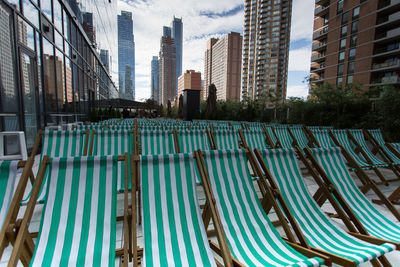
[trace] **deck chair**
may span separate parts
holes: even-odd
[[[197,154],[198,160],[201,163],[203,184],[209,184],[214,195],[216,204],[218,208],[226,238],[233,255],[238,261],[247,266],[319,266],[324,263],[323,259],[315,256],[320,254],[314,253],[310,250],[303,248],[302,252],[307,253],[307,257],[301,254],[283,240],[264,211],[258,198],[252,183],[252,178],[247,167],[247,155],[245,150],[219,151],[208,151]]]
[[[321,209],[318,204],[312,197],[304,183],[296,157],[297,155],[294,149],[275,149],[273,150],[255,151],[266,178],[271,182],[269,183],[277,186],[290,210],[296,219],[305,237],[310,245],[319,252],[324,253],[332,258],[333,262],[345,266],[354,266],[371,260],[380,257],[386,253],[394,250],[396,246],[382,240],[374,239],[375,242],[380,242],[379,246],[356,238],[335,225],[332,221]],[[382,262],[387,260],[382,258]]]
[[[364,133],[367,138],[374,146],[375,153],[376,152],[380,152],[383,158],[384,157],[385,157],[391,161],[394,166],[399,170],[400,170],[400,157],[395,154],[390,148],[387,144],[382,133],[380,129],[373,129],[371,130],[364,130]]]
[[[221,150],[238,149],[239,147],[239,140],[237,132],[233,130],[213,130],[212,132],[211,130],[212,136],[212,138],[214,142],[214,149]]]
[[[133,141],[133,135],[132,131],[124,130],[119,130],[115,131],[111,130],[95,132],[94,133],[91,145],[91,151],[90,155],[96,156],[119,155],[123,155],[128,152],[128,156],[132,154],[134,150]],[[124,177],[125,161],[118,161],[118,175],[117,188],[118,192],[124,192]],[[130,160],[128,160],[128,190],[131,191],[131,171]]]
[[[209,131],[205,130],[185,130],[181,131],[177,131],[176,135],[178,147],[177,151],[180,153],[192,153],[198,150],[198,149],[205,150],[211,150],[212,146],[210,140]]]
[[[122,254],[122,265],[127,267],[128,255],[128,243],[129,239],[127,222],[128,192],[124,193],[124,244],[121,250],[116,252],[117,168],[118,159],[127,161],[127,155],[123,156],[115,156],[56,158],[44,157],[26,210],[20,226],[17,230],[8,266],[16,266],[19,260],[26,266],[114,266],[116,254]],[[28,229],[46,171],[49,172],[49,185],[47,189],[47,197],[43,208],[38,239],[34,244]]]
[[[264,132],[265,130],[267,144],[268,144],[270,148],[276,148],[277,146],[277,140],[275,135],[273,131],[273,126],[271,125],[263,125]]]
[[[248,147],[251,149],[266,149],[269,147],[267,143],[265,133],[262,129],[257,129],[259,130],[239,130],[238,133],[241,139],[241,142],[244,147]]]
[[[328,149],[316,148],[314,149],[306,150],[307,155],[326,184],[333,186],[340,194],[357,218],[363,225],[370,235],[397,243],[400,243],[400,226],[391,221],[378,211],[364,195],[355,184],[347,168],[339,148],[330,148]],[[371,182],[371,187],[386,205],[386,206],[399,221],[400,219],[400,214],[381,192],[376,190],[376,185]]]
[[[277,147],[282,148],[292,148],[294,144],[293,138],[291,136],[288,130],[288,126],[284,125],[279,126],[273,127],[273,131],[277,140]]]
[[[309,131],[310,135],[309,135],[313,141],[314,145],[315,143],[317,147],[327,148],[336,146],[336,145],[331,138],[329,134],[330,129],[312,129]]]
[[[140,130],[140,154],[143,155],[171,154],[176,153],[174,135],[172,131],[154,130],[146,131],[148,130]]]
[[[305,132],[304,131],[304,127],[299,125],[295,125],[297,126],[289,126],[288,129],[289,133],[291,136],[294,143],[294,146],[298,146],[299,148],[304,149],[307,147],[312,147],[313,145],[312,141],[309,141]]]
[[[329,132],[332,140],[336,145],[340,147],[349,167],[355,169],[354,162],[364,170],[373,170],[381,181],[382,183],[387,185],[387,180],[379,170],[378,167],[386,167],[389,165],[382,161],[381,161],[375,157],[375,164],[364,151],[362,147],[358,146],[358,143],[355,143],[350,139],[348,130],[333,130]]]
[[[4,161],[0,162],[0,230],[2,227],[9,207],[14,193],[14,189],[16,181],[18,165],[18,161]]]
[[[200,210],[197,195],[195,179],[192,175],[195,167],[193,154],[175,154],[173,155],[158,155],[136,156],[134,160],[140,163],[132,165],[138,168],[135,172],[139,174],[142,181],[142,199],[143,207],[138,211],[142,213],[143,221],[143,228],[144,246],[142,254],[137,245],[136,225],[133,224],[133,236],[134,266],[157,266],[222,266],[214,257],[210,246],[219,247],[208,241]],[[222,258],[225,266],[240,266],[232,258],[222,232],[220,222],[214,205],[210,205],[213,222],[217,229],[217,236]],[[136,200],[133,196],[132,206],[136,207]],[[132,184],[133,189],[138,185]],[[144,258],[139,258],[141,253]],[[133,183],[138,179],[132,179]],[[133,210],[135,217],[136,209]]]

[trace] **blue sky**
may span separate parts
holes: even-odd
[[[184,42],[183,47],[183,70],[192,69],[204,73],[204,55],[207,40],[212,37],[217,38],[231,31],[243,33],[243,8],[244,0],[203,0],[199,1],[189,0],[119,0],[117,9],[131,11],[133,15],[133,20],[135,40],[136,93],[137,99],[140,101],[150,97],[150,64],[152,57],[158,55],[163,25],[169,26],[174,16],[182,17]],[[310,64],[313,20],[314,0],[293,0],[291,38],[289,57],[288,96],[306,97],[308,92],[307,84],[303,82],[305,77],[309,74]]]

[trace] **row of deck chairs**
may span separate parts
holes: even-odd
[[[293,149],[282,149],[255,151],[256,158],[251,150],[213,150],[211,146],[203,152],[180,154],[168,154],[162,151],[159,155],[103,156],[50,158],[45,155],[50,148],[42,151],[41,164],[25,215],[21,223],[11,222],[12,215],[7,214],[6,222],[9,227],[3,227],[0,233],[0,257],[5,245],[3,239],[15,246],[9,262],[13,267],[19,259],[26,265],[81,265],[96,266],[102,264],[113,266],[116,254],[123,255],[124,265],[130,257],[136,265],[142,262],[146,265],[197,266],[220,264],[213,256],[212,249],[220,254],[225,266],[260,265],[286,266],[296,264],[300,266],[318,266],[323,263],[330,264],[331,260],[342,265],[354,265],[370,260],[375,264],[389,264],[382,255],[396,248],[398,241],[398,226],[386,219],[367,228],[352,209],[341,203],[336,207],[339,213],[346,214],[350,218],[347,224],[351,235],[336,227],[311,197],[304,186]],[[125,161],[123,180],[126,189],[131,184],[131,204],[128,203],[128,190],[124,190],[124,248],[115,249],[116,195],[119,190],[117,184],[120,179],[118,161]],[[47,176],[49,179],[42,220],[36,246],[28,232],[29,221],[41,189],[41,184]],[[136,224],[128,221],[136,217],[136,208],[139,202],[136,198],[137,187],[141,188],[142,205],[138,209],[143,216],[144,246],[143,251],[136,247]],[[84,151],[93,148],[92,153],[103,154],[116,138],[103,138],[104,144],[98,146],[87,136],[75,141]],[[272,206],[277,213],[287,236],[287,243],[282,239],[266,215]],[[201,212],[195,187],[200,182],[206,194],[206,204]],[[259,201],[252,182],[257,175],[264,201]],[[339,192],[328,189],[326,197],[334,203],[341,200]],[[210,243],[206,236],[210,232],[211,221],[219,244]],[[64,141],[63,150],[55,148],[54,153],[62,151],[82,151]],[[339,160],[335,163],[343,173],[348,172],[347,165]],[[233,142],[228,135],[222,135],[220,144]],[[144,154],[145,142],[151,138],[144,138],[140,144],[140,152]],[[144,132],[137,132],[134,143],[143,138]],[[177,132],[172,132],[172,144],[176,146]],[[130,160],[133,179],[128,180]],[[22,198],[18,202],[13,200],[10,207],[16,208]],[[338,153],[340,159],[340,151],[332,149],[329,153]],[[380,216],[376,210],[370,217]],[[30,173],[26,167],[23,177]],[[296,181],[288,190],[287,185]],[[277,181],[283,178],[282,186]],[[294,206],[302,204],[307,208]],[[188,138],[181,141],[187,144]],[[315,227],[316,221],[322,224]],[[290,228],[285,219],[290,222]]]

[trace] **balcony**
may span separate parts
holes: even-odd
[[[400,83],[400,77],[396,75],[392,76],[382,77],[382,78],[377,80],[374,82],[373,82],[372,86],[375,86],[389,84],[396,84]]]
[[[319,62],[324,60],[326,56],[324,55],[326,54],[321,54],[320,53],[312,55],[311,60],[313,62]]]
[[[386,33],[384,32],[379,33],[376,35],[375,42],[383,42],[390,41],[394,39],[400,38],[400,28],[395,28],[395,29],[387,31]]]
[[[380,1],[377,12],[381,13],[392,12],[396,8],[400,8],[400,0],[388,0],[384,1]]]
[[[373,57],[377,58],[378,57],[387,57],[395,55],[398,55],[400,52],[400,48],[394,48],[396,49],[389,50],[385,49],[381,49],[376,51],[375,52],[373,56]]]
[[[314,40],[316,40],[320,39],[326,35],[328,31],[328,25],[324,26],[321,30],[316,30],[318,31],[314,32],[313,37]]]
[[[400,60],[395,60],[391,62],[377,63],[373,64],[372,66],[372,70],[373,72],[378,71],[386,71],[398,69],[400,68]]]
[[[326,47],[326,42],[319,42],[312,45],[312,51],[318,51]]]
[[[377,26],[378,28],[382,28],[387,27],[385,28],[392,27],[396,27],[400,21],[400,11],[397,12],[392,14],[388,16],[381,17],[377,22]]]
[[[326,6],[330,4],[330,0],[316,0],[315,3],[319,5],[323,5]]]
[[[317,6],[319,7],[315,8],[315,16],[319,16],[321,17],[328,13],[329,9],[329,6]]]

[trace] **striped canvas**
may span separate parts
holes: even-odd
[[[116,223],[117,161],[117,156],[103,156],[99,157],[51,158],[49,169],[50,176],[49,180],[48,197],[45,202],[39,231],[39,235],[30,266],[115,266]]]
[[[140,133],[141,147],[141,155],[154,155],[171,154],[175,153],[174,142],[174,138],[172,132],[168,131],[143,131],[143,129]]]
[[[222,150],[237,149],[239,148],[239,144],[238,135],[236,131],[232,130],[214,130],[213,133],[215,139],[216,145],[217,150]]]
[[[248,266],[319,266],[323,261],[318,258],[309,259],[297,252],[284,242],[277,231],[274,227],[262,208],[252,183],[252,178],[247,167],[246,152],[237,150],[229,151],[211,151],[205,152],[204,158],[214,196],[222,224],[232,255],[240,262]]]
[[[386,143],[380,130],[381,129],[375,129],[373,130],[368,130],[368,131],[376,141],[382,148],[389,157],[392,162],[397,165],[399,165],[400,163],[400,158],[399,158],[387,147],[385,143]]]
[[[361,153],[356,153],[355,148],[355,146],[349,138],[348,135],[347,130],[332,130],[332,132],[335,137],[338,141],[341,146],[345,149],[361,168],[366,169],[370,169],[372,166],[366,160]]]
[[[396,242],[400,242],[400,226],[396,224],[388,219],[376,209],[360,190],[354,182],[346,167],[343,159],[338,148],[330,148],[328,149],[311,149],[314,156],[317,161],[321,166],[347,203],[370,234],[377,237]]]
[[[186,130],[184,131],[180,131],[177,135],[179,144],[180,152],[183,153],[191,153],[200,149],[204,151],[209,150],[211,149],[209,141],[207,136],[207,132],[203,130]]]
[[[308,139],[303,130],[302,126],[292,126],[291,125],[290,130],[295,138],[298,145],[301,149],[308,147]]]
[[[267,133],[271,140],[273,144],[273,146],[275,146],[277,142],[276,138],[273,132],[272,127],[271,125],[267,125],[265,128]]]
[[[400,153],[400,143],[391,143],[394,148]]]
[[[292,144],[293,142],[292,138],[289,133],[288,130],[287,126],[276,126],[278,127],[274,127],[275,132],[282,147],[285,148],[292,148]]]
[[[14,188],[16,180],[18,164],[18,161],[2,161],[0,164],[0,229],[1,229],[6,216],[10,204],[14,193]]]
[[[313,134],[319,145],[324,148],[334,147],[336,146],[329,136],[329,130],[324,129],[320,130],[316,129],[311,130],[311,131]]]
[[[202,220],[197,195],[195,180],[192,174],[194,171],[194,159],[192,154],[176,154],[174,155],[164,155],[142,156],[140,161],[141,167],[140,171],[142,183],[142,213],[143,223],[144,249],[143,253],[144,257],[142,262],[144,266],[216,266],[212,253],[209,247],[205,229]]]
[[[299,166],[296,160],[296,152],[292,149],[276,149],[262,152],[263,159],[277,184],[284,198],[301,229],[305,237],[310,245],[338,255],[354,261],[358,264],[369,261],[395,249],[395,246],[391,244],[386,244],[379,246],[374,245],[355,238],[340,228],[334,225],[333,221],[322,211],[309,192],[303,180]]]
[[[94,135],[93,146],[93,156],[118,155],[123,155],[127,152],[130,156],[133,152],[133,133],[130,131],[113,131],[110,130],[106,131],[102,131],[98,132]],[[118,176],[117,187],[119,192],[123,192],[125,184],[124,182],[125,174],[125,162],[119,160],[118,165]],[[130,166],[129,165],[128,178],[128,190],[131,190],[131,177]],[[128,165],[130,162],[128,160]]]
[[[257,148],[258,149],[267,149],[268,147],[267,143],[266,142],[266,137],[264,131],[261,129],[257,130],[243,130],[243,135],[248,146],[253,150]]]
[[[374,166],[381,167],[385,167],[389,165],[383,161],[373,154],[370,150],[365,140],[364,134],[362,130],[360,129],[356,129],[354,130],[350,130],[350,133],[368,156],[374,165]]]

